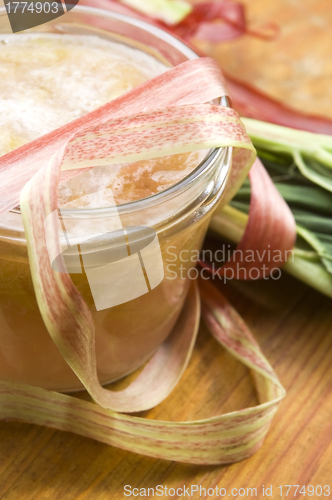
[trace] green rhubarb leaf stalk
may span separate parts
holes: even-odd
[[[298,238],[291,257],[282,268],[305,283],[332,298],[332,160],[332,137],[294,129],[247,118],[242,118],[248,133],[276,187],[290,207],[297,224],[296,229]],[[251,191],[250,184],[247,179],[231,202],[231,206],[219,207],[213,217],[209,228],[217,235],[236,243],[241,241],[248,219]]]
[[[248,134],[256,148],[261,148],[278,154],[288,154],[292,156],[296,164],[302,175],[312,182],[332,192],[332,137],[328,135],[316,134],[311,132],[303,131],[246,118],[241,119],[247,130]]]
[[[306,252],[297,247],[295,247],[291,256],[282,268],[284,270],[296,278],[329,297],[332,298],[332,276],[321,263],[318,252]],[[210,229],[216,236],[227,239],[236,244],[240,242],[243,236],[248,220],[248,215],[237,209],[228,205],[228,206],[217,209],[210,223]],[[303,228],[297,227],[298,234],[302,236],[304,232]]]
[[[192,10],[192,6],[186,0],[121,0],[122,3],[134,9],[161,21],[165,22],[166,24],[173,25],[182,21]]]

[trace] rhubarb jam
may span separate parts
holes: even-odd
[[[96,328],[96,353],[99,378],[102,384],[117,379],[134,370],[147,360],[170,333],[178,318],[192,277],[197,258],[218,193],[214,192],[222,168],[223,154],[206,161],[207,151],[124,164],[99,166],[81,173],[76,177],[59,186],[59,204],[64,226],[91,228],[91,235],[124,230],[131,227],[147,227],[155,230],[162,260],[158,281],[153,273],[146,290],[136,296],[118,303],[97,302],[92,285],[97,289],[99,240],[92,238],[86,253],[98,263],[90,278],[88,269],[69,271],[74,282],[90,308]],[[0,36],[0,156],[87,113],[166,70],[167,66],[142,50],[96,36],[40,33]],[[34,293],[20,211],[16,209],[0,217],[0,379],[14,380],[57,390],[68,391],[82,388],[79,381],[58,352],[44,325]],[[122,280],[132,280],[133,286],[138,280],[135,266],[129,273],[127,265],[125,275],[119,277],[114,288],[121,294]],[[140,268],[141,277],[150,266],[146,260],[145,270]],[[182,258],[181,250],[187,250],[186,257]],[[145,259],[153,258],[147,253]]]

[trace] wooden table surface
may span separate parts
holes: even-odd
[[[143,457],[71,434],[22,423],[0,422],[0,498],[5,500],[115,500],[124,498],[124,486],[145,488],[163,485],[169,488],[196,485],[207,488],[224,487],[230,492],[232,488],[257,488],[257,495],[233,496],[231,498],[283,498],[278,487],[285,484],[312,485],[332,485],[332,301],[285,274],[280,280],[250,283],[236,282],[227,288],[226,294],[250,327],[287,390],[287,395],[278,412],[262,448],[251,458],[243,462],[227,466],[194,466]],[[332,116],[330,78],[332,61],[330,56],[332,11],[330,0],[247,0],[249,17],[255,25],[272,18],[282,24],[281,39],[268,43],[247,38],[212,49],[228,70],[239,74],[239,68],[255,84],[279,97],[286,97],[298,107]],[[188,420],[206,417],[256,404],[256,396],[248,370],[220,347],[202,326],[192,360],[180,384],[164,403],[146,414],[151,419]],[[272,495],[263,497],[262,486],[272,487]],[[290,498],[303,498],[299,494],[294,497],[292,489]]]

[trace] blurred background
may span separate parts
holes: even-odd
[[[278,26],[280,31],[274,40],[267,41],[249,35],[245,35],[231,41],[213,44],[200,43],[201,48],[219,61],[224,70],[238,79],[242,79],[275,98],[291,105],[297,109],[315,114],[321,114],[332,118],[332,91],[331,87],[332,69],[331,44],[332,12],[330,0],[242,0],[241,4],[245,5],[249,28],[259,28],[266,23],[275,22]],[[192,0],[192,3],[201,3],[197,1]]]

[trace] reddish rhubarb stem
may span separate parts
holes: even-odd
[[[223,71],[231,98],[233,107],[243,116],[263,121],[266,121],[296,129],[300,129],[316,133],[332,135],[332,121],[327,118],[316,115],[305,114],[290,107],[270,97],[248,84],[238,80]]]

